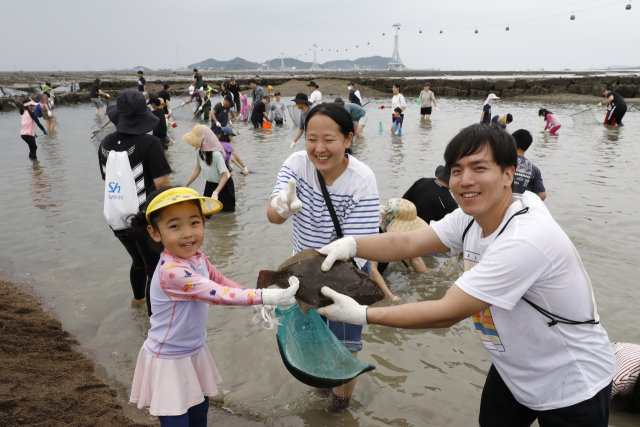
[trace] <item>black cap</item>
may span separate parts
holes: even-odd
[[[275,96],[281,96],[281,93],[278,91],[276,91],[274,95]]]
[[[308,96],[304,93],[300,92],[302,93],[298,93],[294,99],[292,101],[297,104],[300,103],[304,103],[308,105],[309,106],[314,105],[308,100]]]
[[[235,77],[231,77],[230,80],[231,81],[235,81],[236,80]]]
[[[152,104],[159,106],[161,105],[161,103],[158,97],[152,96],[151,98],[150,96],[148,103],[147,101],[147,105]]]
[[[119,132],[136,135],[141,135],[153,130],[159,124],[159,119],[147,107],[145,98],[140,91],[130,89],[119,92],[115,105],[108,106],[107,111],[107,115],[116,126],[116,128]]]
[[[320,88],[319,87],[316,83],[315,81],[311,81],[307,86],[315,86],[316,88]]]
[[[436,169],[435,176],[439,179],[448,183],[449,183],[450,179],[450,172],[445,166],[441,165],[439,165]]]
[[[334,103],[339,104],[344,104],[343,98],[339,97],[334,100]]]
[[[348,86],[355,86],[355,83],[352,81],[348,83]]]

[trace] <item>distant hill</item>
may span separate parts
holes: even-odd
[[[137,66],[130,69],[133,70],[141,70],[145,72],[152,71],[154,71],[155,70],[147,67],[141,66]]]
[[[387,69],[391,58],[387,57],[374,56],[372,57],[359,58],[355,60],[337,60],[318,64],[321,69],[355,68],[355,66],[362,68]],[[214,68],[218,70],[248,70],[261,68],[261,64],[248,61],[242,58],[237,58],[227,61],[221,61],[211,58],[200,62],[188,65],[188,69],[199,68]],[[301,61],[293,58],[284,58],[284,64],[286,68],[293,68],[305,70],[311,68],[312,62]],[[280,69],[282,62],[282,58],[276,58],[266,62],[270,69]]]

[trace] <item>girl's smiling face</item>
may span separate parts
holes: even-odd
[[[197,251],[202,245],[204,238],[204,227],[205,221],[198,206],[196,206],[191,200],[171,205],[163,209],[155,229],[149,224],[147,228],[150,235],[157,242],[161,242],[168,251],[183,258],[187,258],[196,255]]]

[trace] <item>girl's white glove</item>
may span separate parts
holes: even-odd
[[[294,151],[296,143],[295,141],[291,143],[290,146],[290,151]]]
[[[293,177],[288,184],[289,188],[287,192],[280,190],[277,196],[271,200],[271,205],[278,213],[282,218],[287,219],[300,210],[302,206],[302,202],[297,198],[296,191],[296,182]]]
[[[288,281],[290,285],[290,287],[286,289],[262,289],[262,303],[266,306],[289,306],[296,303],[295,295],[299,288],[299,281],[297,277],[291,276]]]
[[[215,192],[213,192],[211,197],[214,199],[218,200],[218,198],[219,192],[213,191]]]
[[[352,236],[347,236],[329,244],[318,250],[318,252],[327,256],[321,267],[322,271],[329,271],[335,262],[336,260],[347,261],[356,256],[357,250],[357,244],[355,238]]]
[[[328,287],[325,286],[321,288],[322,294],[335,302],[331,305],[316,309],[317,313],[328,318],[333,321],[359,325],[368,325],[366,313],[368,306],[364,306],[359,304],[352,298],[339,293]]]

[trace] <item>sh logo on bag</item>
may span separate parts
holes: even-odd
[[[112,199],[119,200],[123,200],[123,196],[121,195],[117,195],[114,193],[120,193],[121,188],[117,182],[111,182],[108,184],[109,188],[109,198]]]

